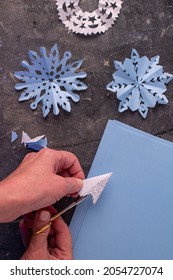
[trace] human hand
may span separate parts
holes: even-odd
[[[65,223],[61,217],[59,217],[55,220],[54,220],[49,228],[45,230],[41,233],[37,235],[31,235],[31,231],[37,231],[48,223],[49,223],[51,215],[53,215],[57,213],[53,207],[50,207],[44,210],[36,212],[35,218],[31,213],[24,216],[24,219],[20,223],[20,229],[21,235],[26,251],[21,259],[24,260],[68,260],[72,259],[72,246],[71,235],[68,227]]]
[[[26,156],[18,168],[13,173],[0,183],[0,222],[9,222],[26,213],[41,209],[51,205],[60,200],[62,197],[76,193],[82,188],[84,176],[80,163],[74,154],[64,151],[57,151],[46,148],[37,153],[31,153]]]

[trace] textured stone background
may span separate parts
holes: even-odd
[[[2,0],[0,4],[0,121],[0,179],[4,178],[16,168],[27,152],[19,143],[15,144],[10,144],[11,131],[15,129],[19,134],[23,129],[32,137],[46,133],[50,148],[63,149],[73,152],[77,155],[87,175],[108,119],[115,119],[173,142],[173,82],[169,83],[166,95],[169,100],[168,106],[158,105],[154,109],[150,109],[146,120],[142,119],[138,112],[127,111],[123,113],[118,112],[118,101],[113,93],[109,93],[105,86],[111,81],[114,70],[114,59],[121,61],[130,56],[132,48],[136,48],[140,55],[146,55],[150,58],[156,55],[160,54],[160,62],[166,72],[173,73],[173,0],[167,0],[125,0],[119,18],[113,27],[103,34],[89,37],[75,35],[64,26],[58,17],[54,0]],[[21,69],[20,63],[24,59],[28,60],[27,52],[31,49],[38,52],[40,47],[44,46],[49,50],[56,42],[59,46],[61,55],[67,50],[71,51],[73,60],[84,59],[82,68],[89,74],[84,81],[88,86],[87,90],[79,93],[81,98],[80,102],[72,105],[71,114],[61,110],[60,116],[55,116],[51,113],[45,120],[42,116],[41,106],[34,112],[29,107],[29,102],[18,103],[19,93],[14,90],[15,82],[12,73]],[[21,256],[23,249],[18,231],[18,220],[10,224],[0,225],[0,259],[17,259]],[[83,9],[91,11],[97,7],[98,0],[81,0],[80,4]]]

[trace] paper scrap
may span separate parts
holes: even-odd
[[[25,143],[25,142],[30,140],[31,139],[28,134],[23,131],[22,132],[21,144],[23,144],[23,142],[25,147]]]
[[[45,138],[45,135],[38,136],[34,138],[31,139],[28,135],[28,134],[23,131],[22,134],[22,143],[23,143],[25,148],[28,148],[38,151],[42,149],[47,147],[47,138]]]
[[[165,85],[173,79],[173,75],[164,72],[162,66],[158,65],[160,56],[156,56],[150,59],[149,60],[146,56],[140,57],[137,51],[133,49],[131,54],[131,58],[126,58],[124,63],[117,61],[114,62],[116,70],[113,74],[113,80],[107,85],[107,89],[113,92],[117,92],[117,97],[120,101],[119,108],[119,112],[123,112],[129,108],[133,111],[138,110],[142,117],[146,118],[148,112],[148,108],[152,108],[155,107],[156,103],[163,104],[167,104],[168,100],[164,94],[167,89]]]
[[[60,18],[67,28],[71,30],[75,33],[87,35],[102,33],[109,29],[113,25],[115,20],[117,19],[121,9],[123,1],[121,0],[99,0],[98,8],[92,12],[83,11],[79,6],[80,0],[56,0],[57,9]]]
[[[80,197],[81,196],[85,196],[90,194],[92,197],[93,203],[95,204],[100,196],[106,185],[112,175],[112,173],[109,173],[102,175],[87,179],[84,180],[84,184],[82,188],[79,192]]]
[[[23,144],[25,148],[34,149],[32,150],[38,151],[44,148],[47,148],[48,141],[46,137],[45,136],[45,135],[38,136],[34,138],[31,138],[26,132],[22,131],[21,140],[21,144]],[[11,141],[12,142],[14,142],[18,137],[17,133],[13,131],[12,130]]]
[[[45,47],[40,48],[41,57],[35,52],[30,50],[28,53],[31,63],[30,65],[27,61],[22,61],[21,65],[28,70],[24,71],[15,72],[14,76],[23,82],[15,85],[16,90],[20,90],[24,89],[23,93],[19,96],[19,101],[23,101],[35,98],[35,101],[31,103],[30,108],[35,111],[39,103],[42,103],[42,109],[43,117],[46,117],[52,108],[55,115],[59,115],[59,106],[63,108],[65,111],[70,112],[71,110],[71,106],[69,100],[70,97],[74,102],[78,102],[80,99],[79,95],[72,91],[81,91],[86,89],[87,87],[84,83],[79,80],[86,77],[88,75],[84,72],[79,72],[79,68],[82,66],[83,60],[76,61],[68,64],[67,61],[71,58],[72,54],[68,51],[66,51],[61,59],[60,56],[57,44],[55,44],[52,48],[49,56],[47,56]]]
[[[11,143],[15,141],[18,137],[17,133],[14,131],[12,131],[11,136]]]

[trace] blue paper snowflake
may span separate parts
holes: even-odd
[[[113,81],[107,85],[107,89],[113,92],[117,92],[117,98],[121,101],[119,105],[119,112],[122,112],[128,109],[128,108],[134,111],[138,110],[144,119],[146,117],[148,112],[148,108],[152,108],[155,107],[156,103],[163,104],[167,104],[168,100],[164,94],[167,91],[166,84],[173,79],[173,75],[164,72],[162,66],[158,65],[159,61],[159,56],[154,57],[149,60],[146,56],[140,57],[137,51],[134,48],[132,51],[131,58],[126,58],[123,63],[116,61],[114,62],[116,70],[113,74]]]
[[[60,59],[58,48],[56,43],[51,50],[49,56],[47,56],[45,47],[40,48],[41,57],[35,51],[29,51],[29,57],[31,61],[31,65],[26,61],[22,61],[21,65],[27,69],[27,71],[21,71],[14,74],[17,78],[23,82],[23,83],[16,84],[15,89],[20,90],[25,89],[23,93],[19,96],[19,101],[29,100],[30,99],[35,98],[35,100],[30,106],[31,109],[36,109],[39,102],[42,102],[43,106],[42,107],[43,116],[46,117],[50,111],[51,107],[53,107],[53,113],[58,116],[59,112],[59,105],[65,110],[69,112],[71,111],[71,106],[69,100],[70,97],[74,102],[78,102],[80,98],[78,94],[73,93],[74,90],[77,91],[85,90],[87,87],[84,83],[78,80],[80,78],[84,78],[87,74],[84,72],[79,72],[79,69],[82,64],[82,60],[67,64],[67,62],[71,57],[71,53],[68,51],[65,52],[63,57],[64,58]]]

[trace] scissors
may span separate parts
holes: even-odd
[[[63,214],[67,211],[74,207],[86,199],[89,195],[85,195],[87,196],[80,197],[75,201],[59,212],[53,216],[51,217],[50,222],[40,229],[35,231],[33,231],[33,235],[37,235],[41,233],[51,226],[52,222],[57,218]]]

